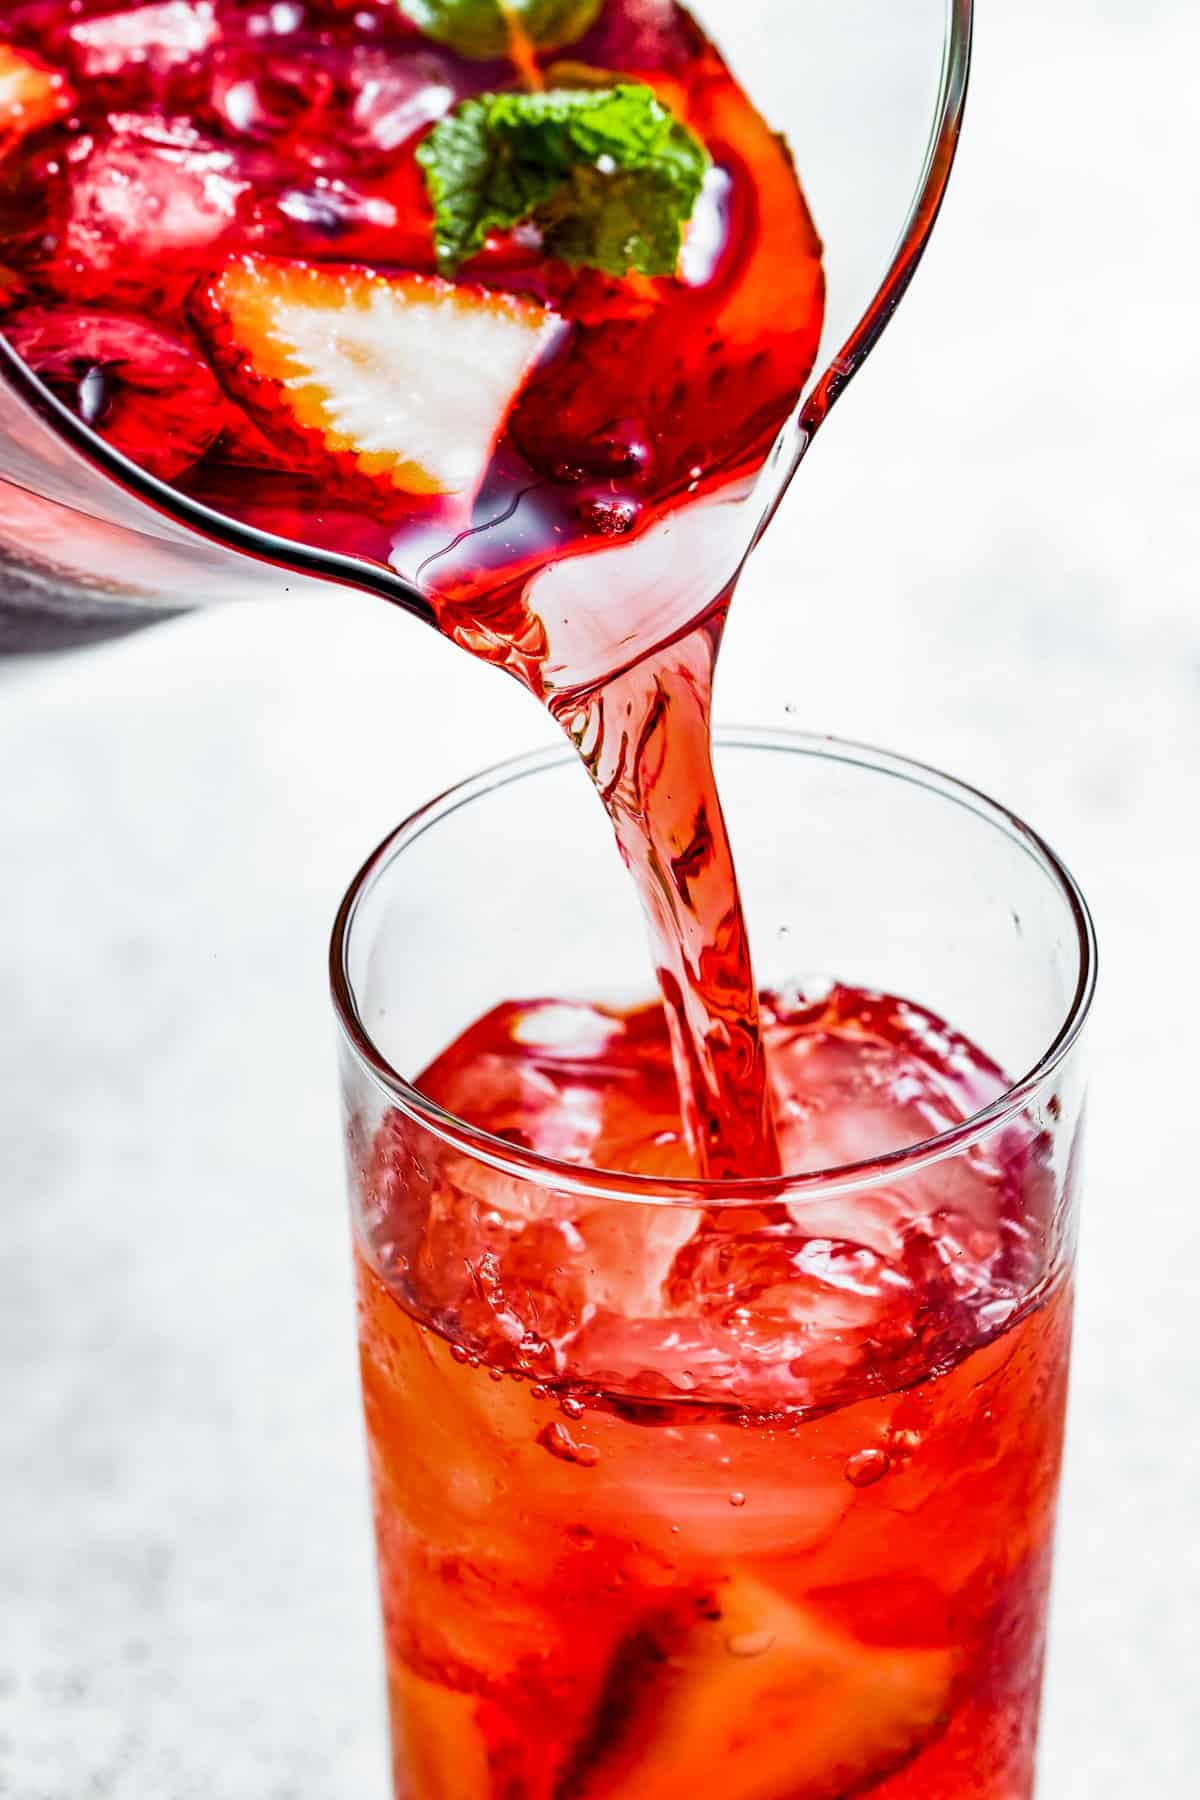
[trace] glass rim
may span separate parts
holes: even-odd
[[[403,1114],[460,1152],[503,1173],[570,1195],[643,1204],[724,1207],[854,1192],[899,1175],[907,1175],[971,1148],[1025,1110],[1050,1084],[1080,1039],[1095,995],[1098,961],[1096,934],[1087,902],[1069,869],[1045,839],[1016,814],[981,791],[931,766],[867,745],[820,734],[760,727],[729,727],[714,732],[716,747],[798,755],[842,763],[913,784],[969,811],[1002,832],[1037,863],[1065,901],[1075,926],[1080,966],[1076,986],[1057,1031],[1037,1061],[992,1102],[963,1121],[928,1138],[869,1159],[799,1173],[718,1180],[640,1175],[562,1161],[524,1148],[474,1126],[438,1105],[393,1067],[374,1042],[358,1008],[349,966],[354,926],[361,904],[392,865],[427,832],[460,810],[513,783],[578,762],[572,745],[552,745],[506,759],[462,780],[423,804],[391,831],[363,863],[343,896],[332,929],[329,964],[333,1004],[342,1037],[360,1067]]]

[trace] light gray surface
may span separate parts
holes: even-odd
[[[537,742],[547,728],[519,693],[374,603],[349,596],[337,613],[292,603],[200,618],[0,682],[0,1165],[3,1190],[0,1453],[0,1793],[24,1800],[383,1800],[385,1761],[323,950],[335,899],[357,859],[409,805],[483,759]],[[1196,33],[1183,0],[1012,2],[985,9],[968,146],[939,240],[891,336],[819,444],[742,595],[725,665],[722,714],[866,736],[950,767],[1024,810],[1073,863],[1097,912],[1107,965],[1094,1034],[1093,1123],[1071,1438],[1041,1792],[1050,1800],[1181,1800],[1195,1793],[1200,1647],[1200,1359],[1194,1081],[1200,672],[1193,435],[1197,413],[1191,119]]]

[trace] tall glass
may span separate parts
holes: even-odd
[[[370,859],[342,903],[333,944],[368,1429],[387,1648],[396,1792],[405,1800],[834,1800],[868,1791],[882,1800],[1021,1800],[1032,1793],[1050,1563],[1067,1381],[1083,1078],[1080,1042],[1096,974],[1092,928],[1078,888],[1048,846],[1005,809],[938,773],[868,749],[798,736],[740,732],[717,751],[761,983],[780,993],[823,977],[917,1000],[987,1052],[1013,1079],[975,1116],[857,1162],[766,1180],[708,1184],[559,1163],[448,1114],[411,1083],[448,1042],[501,1000],[525,1000],[545,1031],[554,1000],[629,1003],[649,986],[640,919],[572,751],[556,748],[485,773],[414,814]],[[811,1295],[811,1351],[788,1347],[785,1393],[813,1392],[813,1404],[764,1405],[718,1362],[706,1366],[676,1289],[677,1332],[653,1328],[667,1270],[703,1228],[731,1268],[775,1267],[783,1243],[799,1286],[770,1300],[802,1328]],[[946,1263],[914,1319],[911,1355],[891,1362],[861,1323],[855,1270],[900,1283],[932,1243]],[[614,1374],[584,1379],[548,1353],[546,1318],[569,1286],[606,1312]],[[965,1199],[983,1184],[1004,1197],[991,1238]],[[948,1339],[932,1329],[934,1287],[949,1318],[959,1295],[970,1323]],[[1003,1272],[990,1303],[967,1307],[971,1268]],[[490,1342],[505,1353],[480,1356],[478,1321],[486,1313]]]

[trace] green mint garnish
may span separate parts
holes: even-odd
[[[472,60],[498,59],[509,55],[514,27],[535,50],[554,50],[574,42],[588,30],[600,13],[605,0],[400,0],[402,10],[422,32]]]
[[[671,276],[678,267],[684,225],[689,221],[711,160],[701,140],[674,116],[647,85],[623,82],[605,87],[488,94],[464,101],[435,126],[416,151],[434,208],[438,264],[449,274],[483,246],[489,234],[530,220],[540,229],[546,252],[562,260],[620,276],[632,270],[648,276]]]

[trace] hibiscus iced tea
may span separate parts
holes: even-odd
[[[602,1800],[834,1800],[869,1793],[887,1800],[1024,1800],[1031,1794],[1071,1319],[1072,1212],[1079,1102],[1075,1041],[1091,989],[1090,929],[1069,877],[1030,834],[965,790],[870,754],[777,739],[727,752],[721,781],[739,828],[739,861],[765,978],[759,1009],[782,1178],[720,1183],[697,1181],[661,1001],[630,1006],[618,996],[637,959],[611,952],[602,877],[562,776],[541,759],[514,810],[491,778],[419,816],[359,879],[335,941],[335,986],[347,1036],[345,1080],[364,1380],[385,1618],[397,1794],[408,1800]],[[472,902],[469,859],[493,857],[530,807],[555,850],[521,842],[517,869]],[[886,991],[889,970],[972,1023],[971,1040],[928,1007]],[[1015,1069],[1043,1065],[1019,1090],[978,1044],[987,1035]],[[885,923],[877,909],[880,844],[898,897]],[[798,972],[820,967],[871,971],[870,987]],[[392,1072],[409,1054],[425,1065],[411,1088]],[[529,985],[540,964],[554,976],[553,998]],[[440,981],[418,962],[444,955]]]

